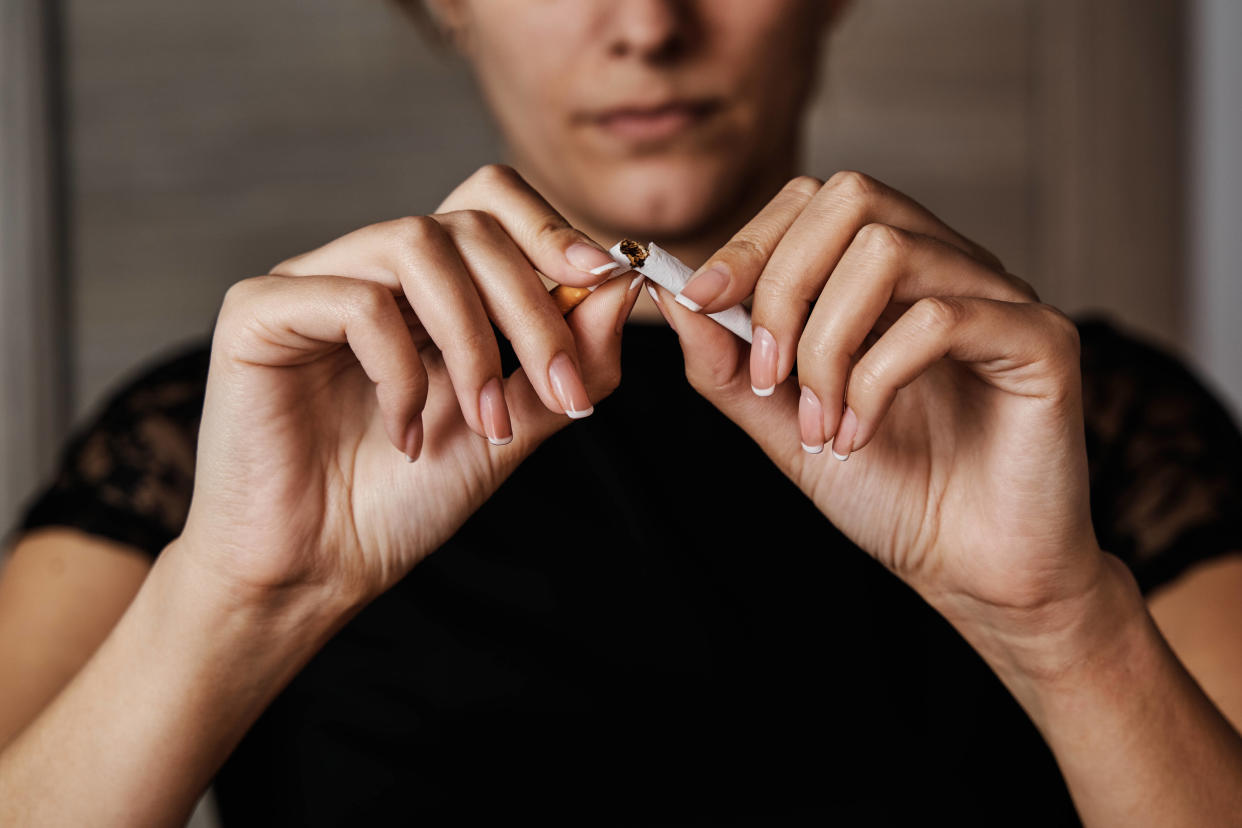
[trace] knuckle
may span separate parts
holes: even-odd
[[[513,167],[504,164],[491,163],[482,166],[468,179],[473,183],[487,189],[499,189],[511,187],[522,181],[521,177]]]
[[[835,173],[830,177],[824,186],[840,197],[849,200],[867,199],[878,192],[878,184],[873,178],[855,170],[843,170]]]
[[[497,341],[489,326],[488,328],[472,327],[462,327],[456,331],[451,341],[445,345],[451,356],[477,363],[481,373],[486,379],[499,373],[500,360]]]
[[[236,307],[244,303],[248,292],[254,288],[250,285],[251,279],[243,279],[232,284],[225,292],[222,303],[222,313],[228,313],[236,309]]]
[[[807,175],[801,175],[792,179],[784,186],[784,190],[800,193],[809,196],[813,196],[819,192],[824,186],[824,182],[817,178]]]
[[[437,222],[429,216],[404,216],[391,222],[391,232],[394,243],[401,249],[418,249],[426,246],[442,231]]]
[[[1009,272],[1002,269],[1002,275],[1010,284],[1017,293],[1025,300],[1031,302],[1040,302],[1040,298],[1031,284],[1025,280]]]
[[[231,316],[252,302],[259,295],[270,287],[272,281],[275,277],[264,275],[240,280],[232,284],[227,290],[223,298],[221,309],[221,316]]]
[[[883,390],[883,379],[875,367],[864,366],[851,373],[849,391],[851,396],[873,397]]]
[[[395,308],[395,301],[388,289],[378,283],[366,280],[350,279],[345,281],[347,295],[346,302],[349,314],[368,319],[374,319]]]
[[[909,237],[904,231],[888,225],[873,222],[865,225],[856,234],[855,241],[874,256],[890,259],[901,257],[905,255],[911,242]]]
[[[744,231],[736,236],[727,243],[724,249],[727,255],[748,264],[762,264],[770,257],[768,252],[759,240]]]
[[[1045,324],[1055,338],[1058,346],[1058,350],[1075,359],[1079,358],[1081,346],[1078,328],[1071,318],[1054,306],[1043,304],[1037,305]]]
[[[936,332],[942,332],[951,328],[958,324],[962,317],[963,311],[962,304],[952,297],[945,297],[934,296],[920,298],[912,307],[911,311],[917,324],[925,330]]]
[[[497,221],[491,214],[485,211],[476,209],[465,209],[442,214],[442,218],[448,222],[455,231],[474,236],[486,235],[494,231],[497,226]]]
[[[974,242],[968,242],[970,249],[970,254],[974,258],[981,261],[997,270],[1004,272],[1005,268],[1000,258],[991,251],[979,244]]]
[[[699,394],[710,399],[739,385],[742,375],[737,361],[729,357],[722,351],[712,351],[692,360],[685,360],[684,373],[689,384]]]
[[[836,372],[849,363],[849,356],[834,340],[826,336],[814,336],[805,333],[799,340],[796,357],[799,367],[822,374]]]
[[[292,256],[282,260],[269,268],[267,272],[270,274],[280,273],[291,268],[305,256],[305,253]]]
[[[552,237],[568,232],[572,234],[576,240],[578,235],[569,225],[557,216],[549,215],[540,218],[535,224],[534,229],[535,237],[541,239]]]

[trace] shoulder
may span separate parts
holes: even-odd
[[[1242,434],[1228,409],[1194,370],[1174,355],[1105,318],[1096,316],[1077,319],[1081,344],[1085,435],[1090,465],[1093,520],[1102,546],[1130,564],[1145,592],[1171,580],[1193,564],[1242,547]]]
[[[76,428],[63,448],[52,482],[38,493],[30,504],[19,527],[24,531],[45,526],[65,526],[133,546],[155,554],[181,531],[192,490],[198,428],[202,410],[210,352],[209,342],[199,341],[182,348],[170,356],[141,367],[119,385],[85,422]]]

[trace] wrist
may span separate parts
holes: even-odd
[[[1106,673],[1131,657],[1133,649],[1142,647],[1154,629],[1143,597],[1129,569],[1116,556],[1096,550],[1089,558],[1092,566],[1079,582],[1079,586],[1064,597],[1023,608],[991,608],[985,612],[973,612],[968,620],[946,616],[1028,710],[1045,694],[1081,684],[1095,675]]]
[[[330,581],[318,583],[290,580],[270,582],[232,574],[216,563],[223,557],[216,550],[204,548],[192,538],[183,535],[169,544],[160,555],[159,562],[165,569],[165,578],[168,588],[190,600],[206,615],[222,621],[226,619],[248,619],[269,632],[284,631],[297,637],[327,637],[365,604],[365,600]]]

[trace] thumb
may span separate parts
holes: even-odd
[[[575,340],[581,377],[593,406],[607,396],[620,384],[622,331],[645,280],[637,272],[627,272],[604,283],[567,315],[566,320]],[[518,369],[505,382],[505,394],[514,428],[514,455],[520,460],[551,435],[573,422],[569,416],[552,412],[541,400],[523,369]]]
[[[687,379],[696,390],[751,436],[777,465],[788,474],[794,474],[803,460],[798,420],[799,385],[795,374],[776,386],[770,395],[760,397],[752,389],[749,367],[751,346],[708,316],[692,311],[675,301],[673,293],[652,284],[657,306],[679,336],[684,356]]]

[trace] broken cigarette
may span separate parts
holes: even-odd
[[[694,275],[694,270],[654,243],[643,244],[629,239],[624,239],[609,250],[616,264],[616,268],[610,268],[613,278],[633,270],[675,294],[679,293]],[[741,304],[707,315],[745,341],[751,342],[751,318],[747,309]],[[566,314],[583,301],[598,286],[580,287],[558,285],[550,293],[562,314]],[[599,272],[606,272],[602,267]]]
[[[642,244],[626,238],[609,250],[615,261],[635,270],[656,284],[677,295],[689,281],[696,271],[654,243]],[[706,315],[747,342],[751,342],[751,318],[749,312],[742,304]]]

